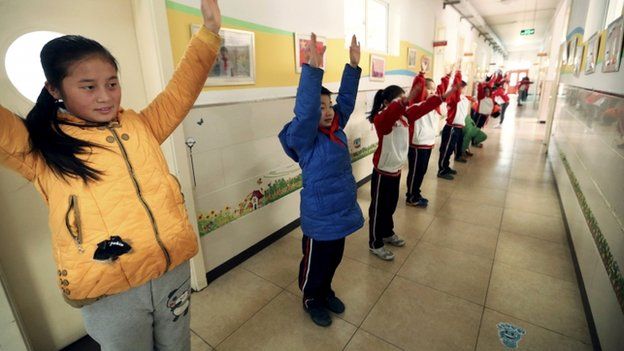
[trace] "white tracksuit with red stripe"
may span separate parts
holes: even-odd
[[[442,99],[438,96],[432,96],[423,103],[407,106],[400,100],[395,100],[375,116],[373,121],[379,140],[378,146],[373,157],[374,167],[371,182],[371,205],[369,209],[369,246],[375,249],[383,246],[383,239],[394,235],[394,226],[392,217],[398,203],[401,168],[406,164],[410,140],[409,125],[426,115],[442,103]]]
[[[439,96],[431,96],[426,101],[406,107],[402,101],[396,100],[391,103],[374,118],[374,124],[379,140],[378,146],[375,152],[373,159],[374,168],[380,173],[392,176],[400,176],[401,169],[407,160],[407,154],[410,143],[410,125],[417,123],[425,117],[429,119],[431,114],[436,118],[434,109],[440,105],[443,101]],[[433,140],[435,140],[435,127],[428,129],[424,128],[420,130],[421,136],[429,138],[433,130]],[[435,123],[428,120],[426,123]]]

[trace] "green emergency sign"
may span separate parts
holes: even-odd
[[[533,35],[535,33],[535,29],[533,28],[529,28],[531,29],[522,29],[520,33],[520,35],[526,36],[527,35]]]

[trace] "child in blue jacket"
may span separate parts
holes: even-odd
[[[303,293],[303,307],[318,326],[329,326],[332,321],[328,311],[341,314],[346,308],[331,288],[332,278],[343,256],[345,237],[360,229],[364,223],[362,212],[357,202],[356,182],[352,170],[347,138],[343,130],[354,110],[361,70],[358,66],[360,58],[360,47],[353,35],[350,50],[350,63],[345,66],[336,105],[331,105],[331,92],[321,85],[324,71],[319,68],[325,49],[320,52],[316,50],[316,35],[312,33],[310,45],[306,48],[309,63],[303,66],[294,109],[295,117],[280,131],[279,138],[287,155],[300,164],[302,170],[303,188],[301,192],[301,225],[304,236],[302,242],[303,257],[300,264],[299,286]]]

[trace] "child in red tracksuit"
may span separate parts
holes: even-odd
[[[500,121],[498,125],[493,128],[501,128],[505,117],[505,113],[510,101],[509,97],[504,86],[505,82],[504,81],[498,85],[494,85],[494,90],[492,95],[494,99],[495,103],[499,105],[501,109],[500,114]]]
[[[477,127],[480,129],[484,127],[489,118],[493,111],[495,103],[492,94],[492,90],[489,86],[484,88],[483,92],[484,96],[483,98],[479,99],[478,105],[477,118],[475,122]]]
[[[450,157],[454,151],[457,155],[461,155],[460,141],[463,137],[463,128],[465,124],[465,117],[470,113],[470,103],[466,97],[462,94],[463,88],[467,85],[461,78],[461,72],[457,71],[453,83],[454,90],[451,90],[452,93],[446,98],[447,107],[448,111],[446,123],[442,131],[441,135],[440,154],[438,164],[438,177],[449,180],[454,180],[453,176],[458,172],[450,167]]]
[[[405,246],[405,241],[394,232],[393,214],[398,203],[401,169],[407,159],[409,144],[409,125],[442,104],[443,100],[440,96],[432,96],[423,103],[409,106],[409,101],[420,94],[420,87],[414,87],[407,99],[403,89],[394,84],[376,93],[369,119],[375,126],[379,140],[373,159],[374,166],[372,174],[371,187],[371,204],[369,208],[369,246],[371,253],[384,260],[394,260],[394,254],[385,248],[384,243],[399,247]]]
[[[438,131],[439,114],[438,107],[409,125],[410,143],[408,154],[408,161],[409,169],[407,179],[406,205],[418,207],[428,207],[428,200],[421,195],[420,188],[427,170],[429,161]],[[416,96],[410,103],[419,105],[426,103],[427,97],[436,95],[436,88],[433,79],[425,78],[423,73],[415,77],[412,88],[413,89],[418,86],[421,92],[420,96]],[[449,81],[449,76],[444,76],[441,83],[437,88],[437,95],[441,97],[447,89]]]

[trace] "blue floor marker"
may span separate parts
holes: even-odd
[[[497,324],[499,338],[502,344],[506,347],[512,349],[516,349],[519,342],[526,333],[526,332],[523,328],[515,326],[510,323],[505,323],[501,322]]]

